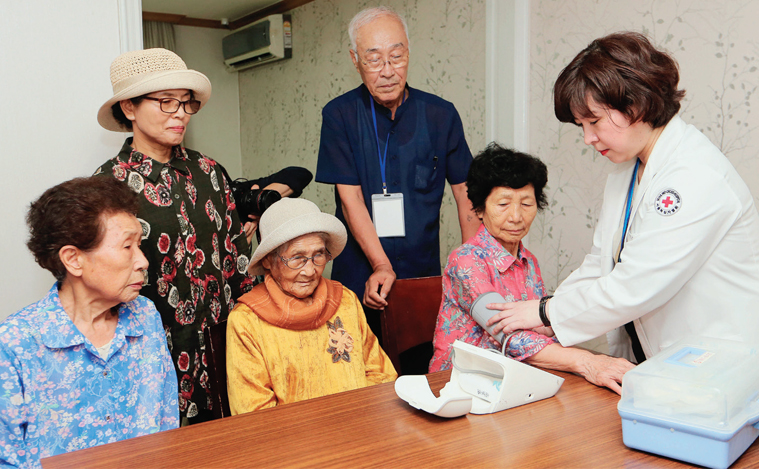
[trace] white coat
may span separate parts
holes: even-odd
[[[613,257],[618,247],[613,241],[623,213],[635,162],[624,163],[608,177],[602,207],[591,250],[582,263],[559,287],[549,305],[549,316],[556,336],[562,345],[569,346],[597,337],[633,320],[646,357],[650,357],[688,334],[743,341],[759,341],[759,216],[749,189],[725,156],[698,130],[675,116],[666,126],[652,150],[633,200],[630,224],[619,264],[615,266]],[[630,357],[628,337],[621,345],[610,335],[610,352],[615,355]],[[675,193],[680,197],[679,209],[672,211],[677,207]]]

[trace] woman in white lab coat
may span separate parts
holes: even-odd
[[[583,129],[585,143],[619,166],[607,179],[602,208],[590,251],[579,268],[560,285],[552,298],[493,306],[503,310],[490,321],[499,322],[495,332],[550,326],[561,344],[568,347],[627,325],[628,336],[620,329],[608,335],[612,354],[631,358],[638,339],[637,362],[656,354],[686,335],[692,334],[742,341],[759,341],[759,217],[750,191],[730,162],[703,134],[677,116],[684,91],[676,89],[679,79],[677,64],[670,56],[654,48],[643,35],[624,31],[595,40],[562,71],[554,87],[555,114],[560,121],[574,123]]]

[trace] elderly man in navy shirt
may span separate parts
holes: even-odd
[[[363,10],[355,16],[349,26],[352,60],[363,81],[361,86],[329,102],[324,108],[316,182],[335,184],[336,216],[349,227],[349,239],[344,251],[334,262],[332,277],[356,293],[370,309],[383,309],[395,279],[440,275],[439,213],[446,180],[450,183],[457,204],[463,242],[476,233],[479,223],[467,199],[465,183],[472,157],[464,136],[462,122],[454,106],[441,98],[410,87],[406,83],[409,59],[409,43],[406,23],[402,17],[386,6]],[[395,199],[385,212],[373,210],[372,195],[379,199]],[[404,219],[400,227],[381,217],[388,209],[391,213],[390,220]],[[368,315],[369,323],[376,332],[376,316]]]

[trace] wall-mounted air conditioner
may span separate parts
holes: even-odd
[[[275,14],[232,32],[222,39],[223,59],[230,72],[237,71],[292,57],[292,31],[290,14]]]

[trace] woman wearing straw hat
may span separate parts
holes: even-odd
[[[262,215],[259,228],[262,239],[252,258],[248,271],[252,275],[264,275],[265,281],[240,298],[230,315],[227,327],[227,377],[230,408],[233,415],[391,381],[398,377],[392,364],[368,326],[361,303],[355,294],[337,282],[322,277],[326,263],[342,252],[347,240],[346,229],[339,220],[330,214],[322,213],[314,203],[301,199],[284,199],[275,203]]]
[[[211,84],[205,75],[187,68],[180,57],[166,49],[149,49],[125,53],[115,59],[111,66],[111,78],[114,94],[98,111],[98,122],[106,129],[119,132],[133,132],[134,136],[127,138],[119,154],[100,167],[96,172],[125,182],[140,195],[140,207],[137,215],[143,230],[142,249],[150,264],[141,294],[152,300],[161,314],[179,381],[179,406],[184,424],[201,422],[212,418],[202,335],[202,328],[225,319],[237,298],[253,286],[247,272],[249,247],[222,167],[212,159],[181,145],[190,118],[207,103],[211,93]]]

